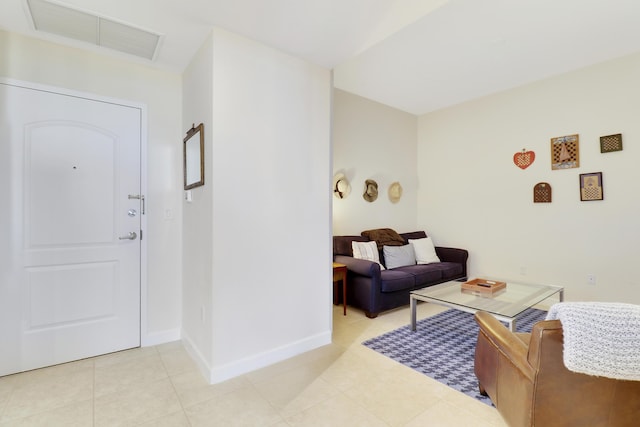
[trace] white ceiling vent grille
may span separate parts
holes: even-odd
[[[109,19],[43,0],[27,0],[32,20],[36,30],[78,40],[144,58],[150,60],[154,59],[160,39],[160,35]]]

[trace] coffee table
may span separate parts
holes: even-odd
[[[410,304],[411,330],[416,331],[416,309],[417,301],[425,301],[470,313],[474,313],[478,311],[487,311],[498,319],[507,323],[511,331],[515,331],[516,325],[516,318],[527,309],[558,293],[559,301],[563,302],[564,288],[557,286],[508,282],[505,289],[493,293],[462,290],[460,281],[451,281],[410,292]]]

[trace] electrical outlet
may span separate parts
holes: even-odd
[[[596,283],[596,276],[592,274],[588,274],[587,277],[587,284],[590,285],[595,285]]]

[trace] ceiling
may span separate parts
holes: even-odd
[[[10,31],[113,56],[176,72],[183,71],[214,26],[228,30],[334,70],[334,87],[416,114],[421,114],[589,65],[640,51],[640,2],[636,0],[116,0],[51,0],[52,2],[162,35],[154,60],[139,58],[81,42],[36,31],[31,22],[25,0],[2,0],[0,7],[0,28]]]

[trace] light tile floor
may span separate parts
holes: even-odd
[[[362,341],[407,324],[409,320],[408,307],[381,314],[377,319],[369,319],[352,307],[344,317],[341,306],[334,306],[333,343],[291,359],[216,385],[208,385],[198,371],[180,342],[126,351],[29,372],[0,378],[0,426],[191,426],[271,426],[275,427],[344,426],[464,426],[489,427],[506,426],[496,410],[362,346]],[[418,304],[419,319],[444,310],[432,304]]]

